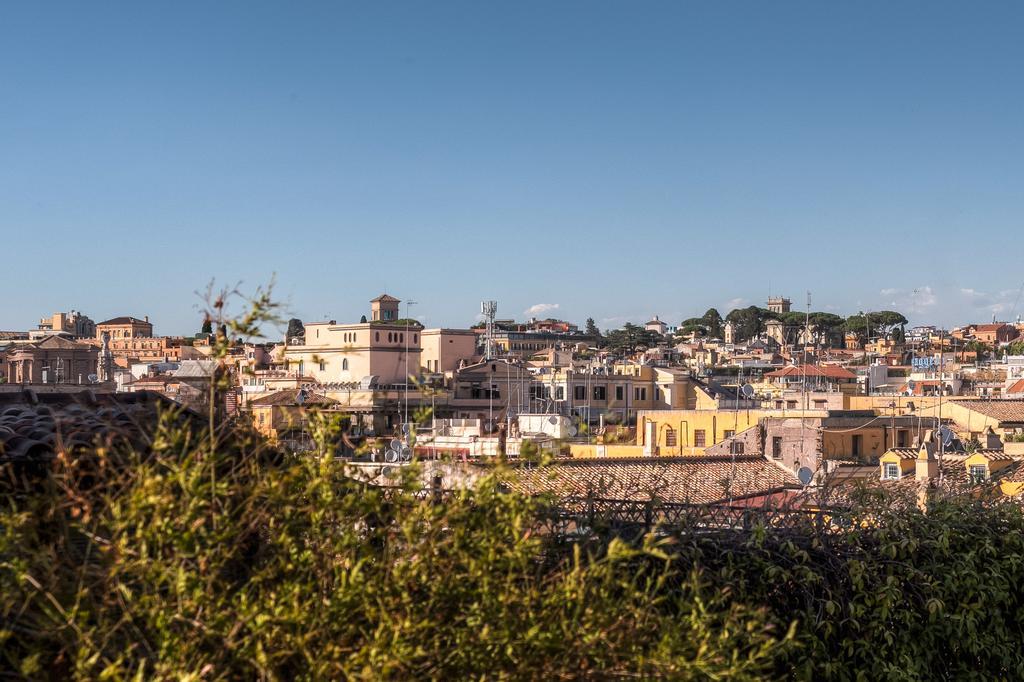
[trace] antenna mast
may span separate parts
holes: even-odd
[[[494,356],[494,325],[497,308],[497,302],[493,300],[481,301],[481,314],[484,316],[486,325],[485,330],[485,360],[490,359]]]

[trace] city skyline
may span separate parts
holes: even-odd
[[[1014,85],[1024,49],[1016,34],[1024,9],[1009,3],[966,8],[952,3],[867,4],[829,9],[810,3],[737,7],[652,3],[643,10],[590,3],[361,7],[311,2],[300,9],[245,4],[87,7],[67,2],[60,11],[29,5],[7,7],[0,25],[0,77],[9,96],[0,110],[0,194],[8,253],[5,282],[33,282],[31,293],[9,301],[0,315],[0,328],[20,328],[55,310],[80,309],[94,318],[148,314],[162,333],[188,334],[199,325],[195,294],[210,280],[252,288],[277,275],[279,296],[300,319],[359,319],[368,298],[382,291],[419,301],[414,313],[428,324],[471,325],[481,299],[498,299],[502,316],[522,318],[532,308],[578,322],[592,316],[603,329],[657,315],[672,323],[716,309],[763,303],[769,292],[790,296],[801,309],[805,290],[814,292],[813,309],[848,315],[863,309],[897,308],[915,323],[953,324],[1015,318],[1022,276],[1011,258],[1019,251],[1024,195],[1024,95]]]

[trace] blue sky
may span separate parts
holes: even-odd
[[[380,291],[420,302],[412,311],[430,325],[464,326],[474,321],[481,299],[498,299],[500,317],[522,317],[531,309],[577,321],[593,316],[605,328],[658,315],[670,321],[765,300],[769,290],[800,300],[811,289],[814,307],[848,315],[862,308],[898,307],[914,320],[949,324],[1011,316],[1024,276],[1024,87],[1024,5],[1017,3],[808,2],[210,3],[24,2],[0,7],[0,221],[4,242],[2,329],[26,328],[53,311],[77,308],[97,319],[123,314],[152,317],[159,333],[188,333],[198,327],[196,292],[211,279],[250,288],[277,275],[277,293],[302,319],[356,320]]]

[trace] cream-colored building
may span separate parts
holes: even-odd
[[[383,294],[371,302],[372,322],[339,324],[335,321],[309,323],[305,325],[304,344],[288,346],[283,349],[284,370],[309,378],[320,384],[359,382],[374,376],[378,385],[405,383],[410,376],[418,376],[421,370],[422,338],[423,328],[416,323],[400,323],[397,319],[399,300]]]
[[[376,377],[379,384],[405,383],[407,377],[419,375],[421,365],[421,328],[414,325],[399,325],[373,322],[350,324],[338,324],[332,321],[305,324],[305,344],[286,347],[283,351],[285,370],[309,377],[322,384],[360,381],[367,377]]]
[[[469,361],[476,355],[478,335],[474,331],[467,329],[451,329],[440,328],[422,330],[420,339],[422,368],[427,373],[445,373],[455,371],[463,360]]]

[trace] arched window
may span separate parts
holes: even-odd
[[[342,370],[344,371],[348,371],[349,367],[349,363],[347,358],[344,358],[342,364]]]
[[[417,334],[413,334],[413,343],[417,343],[418,341],[418,336]]]
[[[378,343],[380,340],[380,334],[381,333],[377,332],[375,334],[375,339]]]

